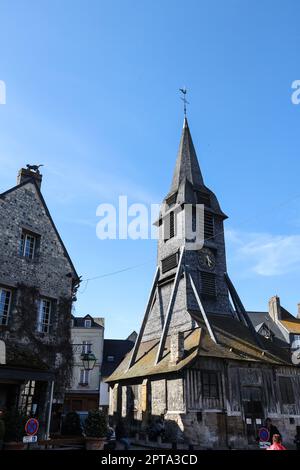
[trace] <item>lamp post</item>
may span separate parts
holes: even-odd
[[[85,353],[83,354],[82,355],[82,361],[84,369],[84,370],[88,371],[93,369],[96,363],[96,358],[94,354],[92,353]]]

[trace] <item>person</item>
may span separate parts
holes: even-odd
[[[160,436],[163,437],[165,432],[165,427],[163,418],[162,416],[158,418],[157,418],[155,422],[151,424],[149,432],[149,435],[150,439],[156,439]]]
[[[0,408],[0,450],[2,450],[4,437],[5,435],[5,428],[4,413],[4,409]]]
[[[282,445],[281,441],[281,437],[280,434],[274,434],[272,440],[272,445],[266,448],[268,449],[265,450],[286,450],[286,448]]]
[[[115,450],[116,446],[116,436],[114,428],[112,423],[109,419],[108,426],[106,440],[107,440],[104,447],[105,450]]]
[[[125,450],[129,450],[130,448],[129,433],[127,429],[127,428],[122,421],[120,419],[115,429],[115,433],[117,441],[118,441],[123,445]]]
[[[269,437],[271,444],[273,441],[273,437],[275,434],[280,436],[281,439],[281,435],[278,429],[275,425],[272,424],[272,420],[269,418],[267,418],[266,421],[266,427],[268,430],[270,434],[270,437]]]
[[[296,450],[300,450],[300,426],[296,426],[296,434],[294,440],[295,445],[296,443]]]

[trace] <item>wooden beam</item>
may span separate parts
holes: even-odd
[[[136,340],[132,353],[129,363],[128,369],[127,370],[131,368],[134,363],[136,359],[137,354],[142,338],[145,328],[149,315],[153,300],[156,290],[160,272],[159,267],[157,267],[153,281],[150,293],[147,304],[145,313],[139,334]]]
[[[171,315],[173,310],[174,302],[176,297],[178,285],[182,268],[182,263],[184,252],[184,248],[183,246],[180,250],[180,254],[179,261],[174,282],[171,293],[165,320],[161,338],[159,343],[157,355],[155,364],[156,364],[160,361],[162,356],[163,350],[165,344],[165,340],[167,335],[167,330]]]
[[[225,277],[226,283],[232,299],[234,303],[235,307],[243,317],[246,323],[246,324],[251,332],[257,345],[258,345],[260,349],[265,350],[264,346],[263,346],[258,333],[256,331],[250,319],[248,314],[245,309],[240,298],[239,297],[237,292],[227,273],[225,273]]]
[[[189,277],[192,288],[197,302],[202,315],[209,333],[212,340],[217,344],[217,340],[214,333],[207,316],[199,296],[192,277],[190,273],[189,272]]]

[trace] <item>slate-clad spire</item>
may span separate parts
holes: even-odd
[[[181,182],[187,179],[191,183],[197,187],[205,185],[204,184],[202,176],[197,157],[193,143],[188,124],[187,118],[185,117],[177,159],[170,192],[171,193],[177,191]]]

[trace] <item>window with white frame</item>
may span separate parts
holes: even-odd
[[[90,341],[83,341],[82,348],[82,354],[87,354],[91,353],[91,345],[92,347],[91,343],[88,342]]]
[[[32,234],[23,231],[21,236],[19,252],[20,256],[22,256],[29,259],[33,259],[35,255],[37,242],[37,237]]]
[[[41,299],[39,303],[38,317],[38,321],[37,330],[40,332],[44,333],[48,333],[49,331],[50,322],[51,310],[51,301],[47,299]]]
[[[86,319],[84,324],[85,328],[91,328],[92,324],[92,323],[91,319]]]
[[[0,325],[5,325],[7,324],[11,301],[11,291],[8,289],[0,287]]]
[[[80,374],[80,382],[79,380],[80,385],[88,385],[89,383],[89,370],[81,369]]]

